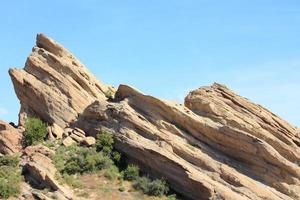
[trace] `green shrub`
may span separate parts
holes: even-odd
[[[96,147],[97,151],[102,151],[104,154],[109,155],[111,154],[113,147],[113,143],[114,143],[113,139],[113,135],[110,133],[106,132],[102,132],[98,134],[97,133],[96,140]]]
[[[121,161],[121,154],[119,152],[113,151],[115,152],[112,152],[111,156],[113,160],[116,164],[119,164]]]
[[[106,91],[105,93],[105,97],[110,100],[112,100],[113,99],[113,95],[111,91]]]
[[[63,147],[63,146],[58,148],[55,155],[53,156],[53,160],[56,166],[56,167],[61,174],[70,174],[68,175],[79,173],[83,173],[94,172],[102,169],[106,169],[110,167],[113,163],[113,162],[109,157],[105,155],[100,152],[97,152],[95,148],[91,148],[81,147],[73,145],[74,146],[67,147]]]
[[[161,196],[168,193],[169,189],[169,188],[165,180],[157,179],[156,179],[151,182],[150,181],[148,194],[150,195],[157,196]]]
[[[17,167],[19,164],[19,158],[16,156],[8,155],[4,155],[6,156],[1,156],[0,159],[0,166],[6,166]]]
[[[136,189],[140,190],[144,193],[149,195],[158,196],[162,196],[168,193],[169,189],[169,188],[165,180],[159,179],[152,180],[147,177],[143,176],[144,177],[139,177],[135,180],[133,185]]]
[[[13,156],[6,156],[8,155],[0,157],[0,198],[6,199],[12,196],[16,196],[19,194],[20,190],[20,183],[22,179],[21,172],[19,168],[18,169],[19,162],[18,158]]]
[[[104,176],[110,180],[114,180],[120,177],[121,176],[118,168],[114,165],[113,165],[105,171]]]
[[[42,142],[45,138],[47,134],[47,128],[46,124],[41,121],[40,119],[36,118],[29,118],[25,123],[24,142],[25,145],[28,146],[37,143]]]
[[[131,180],[136,180],[139,176],[139,167],[135,165],[128,165],[126,169],[125,169],[123,173],[124,173],[124,179],[126,180],[133,181]]]
[[[136,178],[136,179],[133,184],[133,187],[138,190],[141,190],[143,193],[148,194],[149,192],[150,184],[151,180],[148,178],[144,176],[142,177],[140,177]]]

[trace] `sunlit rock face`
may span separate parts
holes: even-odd
[[[120,85],[116,91],[111,87],[100,82],[68,51],[60,45],[43,35],[38,35],[37,44],[22,70],[10,70],[16,93],[21,103],[20,124],[29,116],[38,116],[50,124],[56,124],[63,128],[68,126],[82,128],[87,135],[94,136],[100,131],[108,131],[114,134],[117,149],[126,155],[131,162],[138,163],[144,171],[154,176],[165,178],[173,189],[188,199],[254,199],[266,199],[283,200],[300,199],[300,166],[299,131],[261,106],[252,103],[246,99],[237,95],[224,86],[216,84],[210,87],[204,87],[191,92],[185,99],[185,106],[146,95],[139,91],[127,85]],[[114,97],[109,99],[104,96],[109,91]]]

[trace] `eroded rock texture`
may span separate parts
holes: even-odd
[[[51,124],[55,123],[63,128],[67,126],[82,128],[87,135],[93,136],[102,130],[113,132],[116,141],[116,148],[125,154],[133,162],[139,163],[143,169],[154,176],[166,178],[172,188],[185,197],[191,199],[266,199],[279,200],[300,199],[299,132],[295,128],[265,109],[235,94],[223,86],[217,84],[191,92],[186,99],[185,106],[161,100],[154,97],[145,95],[135,89],[125,85],[120,85],[113,100],[106,100],[104,93],[108,91],[115,92],[113,88],[100,83],[66,50],[58,44],[43,35],[37,35],[37,45],[28,59],[24,70],[14,70],[10,71],[17,95],[22,105],[20,122],[25,115],[37,115]]]
[[[76,120],[77,116],[91,103],[97,99],[106,100],[105,93],[109,92],[114,93],[114,89],[100,82],[66,49],[51,39],[42,34],[38,34],[36,44],[26,62],[24,69],[10,69],[9,73],[12,79],[16,93],[21,102],[20,123],[22,126],[27,116],[38,116],[51,124],[55,122],[63,128],[67,126],[69,122]]]

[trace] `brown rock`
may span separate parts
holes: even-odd
[[[16,153],[20,151],[22,147],[22,133],[17,129],[5,122],[0,120],[0,153],[5,154],[11,154]]]
[[[72,191],[67,187],[69,186],[59,184],[59,183],[55,178],[56,170],[54,165],[49,157],[50,156],[54,153],[53,151],[42,145],[36,145],[38,146],[33,146],[27,147],[24,151],[23,162],[25,162],[25,166],[24,167],[26,171],[25,175],[28,180],[36,186],[40,187],[42,188],[47,187],[62,194],[66,199],[73,199],[73,195]]]
[[[120,85],[114,99],[107,101],[104,94],[106,90],[114,90],[100,83],[65,49],[50,39],[38,34],[37,45],[29,57],[24,70],[10,70],[11,75],[17,95],[21,102],[20,121],[29,116],[36,115],[51,124],[55,123],[62,128],[69,126],[81,128],[84,132],[77,129],[65,133],[64,145],[69,145],[76,142],[72,138],[80,140],[85,138],[85,132],[94,137],[100,131],[110,131],[114,136],[116,149],[125,154],[131,161],[139,164],[143,170],[157,177],[165,177],[173,189],[187,198],[194,199],[222,199],[285,200],[300,199],[299,134],[298,130],[267,110],[235,94],[223,86],[217,84],[191,92],[186,98],[185,103],[186,107],[178,104],[161,100],[144,94],[126,85]],[[44,160],[43,156],[34,154],[32,163],[28,164],[33,174],[37,173],[40,180],[44,180],[44,174],[50,173],[39,173],[35,160]]]
[[[86,137],[81,137],[75,134],[71,134],[69,137],[71,138],[75,141],[79,143],[82,142],[85,138]]]
[[[87,106],[97,99],[106,100],[105,93],[108,91],[114,93],[114,89],[100,82],[67,50],[51,39],[42,34],[37,35],[36,45],[28,58],[24,69],[20,70],[14,69],[9,70],[10,75],[13,82],[16,93],[21,103],[21,108],[19,122],[22,125],[27,117],[38,116],[51,124],[55,123],[64,129],[70,123],[77,118],[78,114],[82,112]]]
[[[63,140],[63,145],[67,147],[73,145],[71,144],[75,144],[77,142],[74,140],[69,136]]]
[[[53,134],[56,139],[62,139],[64,131],[61,127],[54,123],[51,127],[52,134]]]
[[[94,145],[96,142],[95,138],[90,136],[87,137],[82,141],[83,145],[90,146]]]

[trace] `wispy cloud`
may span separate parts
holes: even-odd
[[[0,115],[4,115],[8,114],[8,110],[2,107],[0,107]]]

